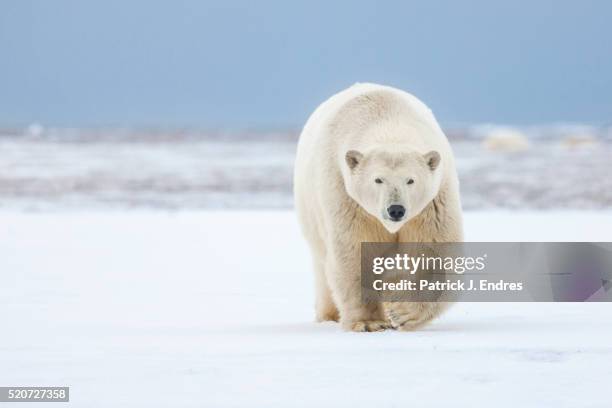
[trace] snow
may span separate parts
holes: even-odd
[[[612,306],[606,303],[574,304],[546,303],[520,304],[488,303],[458,304],[436,322],[419,332],[346,333],[333,323],[313,323],[313,291],[309,255],[291,211],[230,212],[226,211],[33,213],[6,211],[0,214],[0,322],[0,384],[6,386],[71,386],[71,407],[213,407],[420,406],[570,407],[581,406],[611,406],[606,391],[612,376]],[[468,241],[610,241],[612,237],[612,212],[478,212],[465,214]]]

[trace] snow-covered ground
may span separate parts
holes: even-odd
[[[372,406],[609,407],[611,403],[607,392],[612,376],[612,304],[458,304],[432,325],[419,332],[346,333],[335,324],[313,323],[310,259],[292,212],[127,212],[38,213],[0,212],[0,385],[27,386],[71,386],[71,407],[137,406],[142,407],[355,407]],[[480,212],[466,214],[467,240],[476,241],[612,241],[612,212]]]

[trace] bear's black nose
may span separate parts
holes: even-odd
[[[387,211],[389,215],[393,221],[398,221],[402,219],[405,214],[405,207],[401,205],[392,205],[387,208]]]

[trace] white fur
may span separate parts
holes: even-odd
[[[339,320],[346,330],[375,331],[391,326],[408,331],[420,326],[439,314],[445,307],[440,303],[402,303],[362,304],[360,284],[360,242],[454,242],[462,240],[462,219],[458,183],[453,154],[446,138],[430,110],[416,97],[394,88],[372,84],[357,84],[333,96],[317,108],[306,123],[299,140],[295,169],[294,188],[296,208],[304,235],[312,250],[316,284],[316,320]],[[386,219],[386,205],[399,202],[408,209],[405,218],[396,222]],[[429,168],[426,153],[436,151],[441,159],[434,170]],[[358,162],[352,170],[355,161],[346,159],[349,151],[357,152]],[[373,182],[378,177],[385,179],[382,184]],[[414,183],[406,184],[409,178],[414,178]]]

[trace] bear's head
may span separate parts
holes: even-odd
[[[395,233],[408,221],[419,214],[437,195],[440,187],[441,177],[440,161],[442,156],[435,150],[424,154],[414,151],[391,151],[376,149],[362,152],[354,150],[346,151],[345,160],[346,167],[343,172],[344,182],[348,195],[360,205],[367,212],[378,219],[389,232]]]

